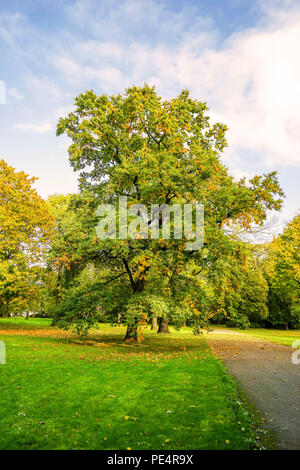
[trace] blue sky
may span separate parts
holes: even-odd
[[[154,83],[159,93],[166,98],[176,95],[184,88],[189,88],[193,96],[208,103],[212,120],[225,122],[231,128],[228,135],[229,147],[222,158],[235,177],[248,176],[276,169],[287,197],[281,217],[281,223],[291,218],[299,208],[300,152],[300,2],[291,0],[195,0],[179,1],[135,0],[12,0],[0,2],[0,79],[6,84],[6,104],[0,104],[1,143],[0,156],[13,166],[39,178],[36,187],[44,197],[55,192],[65,193],[77,190],[77,177],[68,165],[67,138],[54,136],[57,119],[71,111],[74,96],[85,89],[93,89],[98,93],[118,93],[133,84]]]

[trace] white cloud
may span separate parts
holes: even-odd
[[[243,178],[247,178],[245,179],[248,180],[252,178],[255,174],[255,172],[251,172],[237,168],[230,168],[230,174],[237,180],[239,180]]]
[[[39,124],[33,123],[21,123],[15,124],[14,128],[17,130],[24,132],[32,132],[36,133],[41,134],[47,133],[53,129],[53,125],[49,122],[45,122],[41,123],[37,123]]]
[[[24,97],[20,91],[18,89],[14,88],[9,88],[7,92],[8,96],[14,99],[15,100],[19,101],[24,99]]]
[[[104,2],[93,16],[91,12],[95,5],[93,0],[76,2],[68,11],[69,16],[77,25],[80,19],[82,26],[93,31],[95,37],[100,36],[104,12],[111,31],[111,42],[98,38],[87,41],[76,40],[76,46],[71,51],[62,47],[49,60],[59,74],[77,89],[93,88],[99,92],[119,92],[131,84],[155,83],[163,97],[175,96],[182,88],[189,88],[194,96],[208,103],[213,120],[218,116],[229,126],[229,148],[225,154],[225,161],[237,163],[247,157],[247,166],[300,165],[300,51],[300,9],[285,9],[271,8],[269,0],[258,2],[265,15],[257,27],[232,34],[221,47],[217,47],[217,34],[208,20],[195,17],[190,28],[186,28],[186,11],[166,13],[165,6],[158,5],[156,11],[151,1],[143,0],[139,7],[136,1],[120,2],[117,11]],[[132,38],[129,33],[125,42],[113,31],[124,24],[136,7],[136,16],[131,21],[131,25],[138,28],[138,17],[144,25],[151,24],[154,34],[161,18],[161,29],[165,32],[177,30],[182,32],[174,43],[167,46],[165,41],[150,45]],[[291,7],[293,2],[287,1],[286,6]],[[255,161],[251,162],[251,156],[255,155]]]
[[[171,41],[176,38],[181,38],[187,35],[191,32],[211,29],[212,22],[209,17],[201,16],[197,16],[197,7],[183,2],[179,8],[170,8],[163,2],[159,2],[151,0],[103,0],[100,2],[97,0],[77,0],[67,5],[65,10],[69,19],[73,25],[80,30],[88,30],[96,39],[110,38],[114,41],[134,41],[138,38],[143,41],[150,33],[153,43],[160,43],[167,38]]]
[[[21,38],[26,33],[27,29],[27,23],[26,18],[22,13],[17,12],[15,13],[4,13],[0,14],[0,37],[5,43],[12,44],[16,40]]]
[[[52,63],[63,76],[66,79],[72,84],[81,84],[85,89],[89,87],[92,81],[96,82],[104,88],[111,88],[112,86],[119,87],[123,85],[123,75],[121,69],[113,65],[107,65],[100,62],[95,66],[93,67],[81,64],[78,58],[71,58],[66,55],[59,57],[53,56]]]
[[[289,24],[283,24],[275,30],[250,30],[236,35],[228,40],[221,51],[208,50],[196,58],[192,53],[183,58],[183,73],[181,73],[181,84],[186,83],[197,97],[202,94],[213,109],[223,115],[230,129],[229,143],[232,150],[245,149],[258,153],[265,165],[280,164],[300,165],[300,117],[298,112],[300,104],[300,68],[298,44],[300,43],[300,16],[289,20]]]
[[[28,90],[29,90],[43,99],[47,99],[56,102],[61,100],[70,94],[63,92],[57,84],[53,81],[47,78],[39,78],[32,76],[28,76],[25,80]]]
[[[82,42],[79,46],[78,51],[79,57],[83,60],[87,61],[90,63],[95,61],[99,61],[100,58],[108,59],[110,61],[115,59],[120,60],[123,55],[123,49],[118,45],[112,42],[101,42],[94,40],[90,40]]]

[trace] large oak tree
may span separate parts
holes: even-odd
[[[104,95],[98,96],[91,90],[76,96],[74,111],[64,118],[60,119],[57,128],[57,135],[65,133],[73,140],[69,150],[69,160],[74,170],[80,172],[79,179],[81,190],[90,192],[99,203],[115,203],[118,196],[127,196],[129,204],[144,204],[147,208],[151,204],[180,204],[201,202],[205,209],[205,237],[202,251],[185,251],[185,239],[157,240],[119,240],[107,239],[94,241],[99,258],[110,263],[112,276],[118,284],[126,275],[131,293],[127,295],[128,303],[123,314],[128,327],[127,338],[137,338],[137,330],[144,317],[143,313],[151,302],[160,317],[168,318],[176,300],[178,306],[182,301],[171,287],[176,282],[183,282],[184,276],[195,279],[204,265],[212,268],[214,261],[231,250],[231,241],[224,231],[224,226],[233,222],[248,228],[265,220],[267,210],[281,208],[281,192],[275,172],[255,177],[248,182],[244,179],[235,181],[219,158],[227,144],[225,139],[226,125],[218,123],[211,125],[206,104],[190,97],[189,92],[185,90],[172,100],[162,100],[153,88],[146,86],[128,88],[123,95],[111,96]],[[201,314],[201,303],[192,307]],[[162,306],[167,298],[171,300],[166,306]]]

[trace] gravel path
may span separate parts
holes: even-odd
[[[246,395],[259,411],[266,428],[274,432],[277,437],[277,448],[282,449],[300,449],[300,365],[294,365],[291,360],[292,349],[288,347],[234,332],[228,331],[224,332],[216,330],[207,336],[208,341],[217,355],[222,359],[229,370],[237,379]]]

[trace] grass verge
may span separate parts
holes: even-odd
[[[266,329],[252,328],[254,329],[239,330],[240,332],[251,336],[268,340],[273,342],[291,347],[293,342],[300,339],[300,330],[284,330]]]

